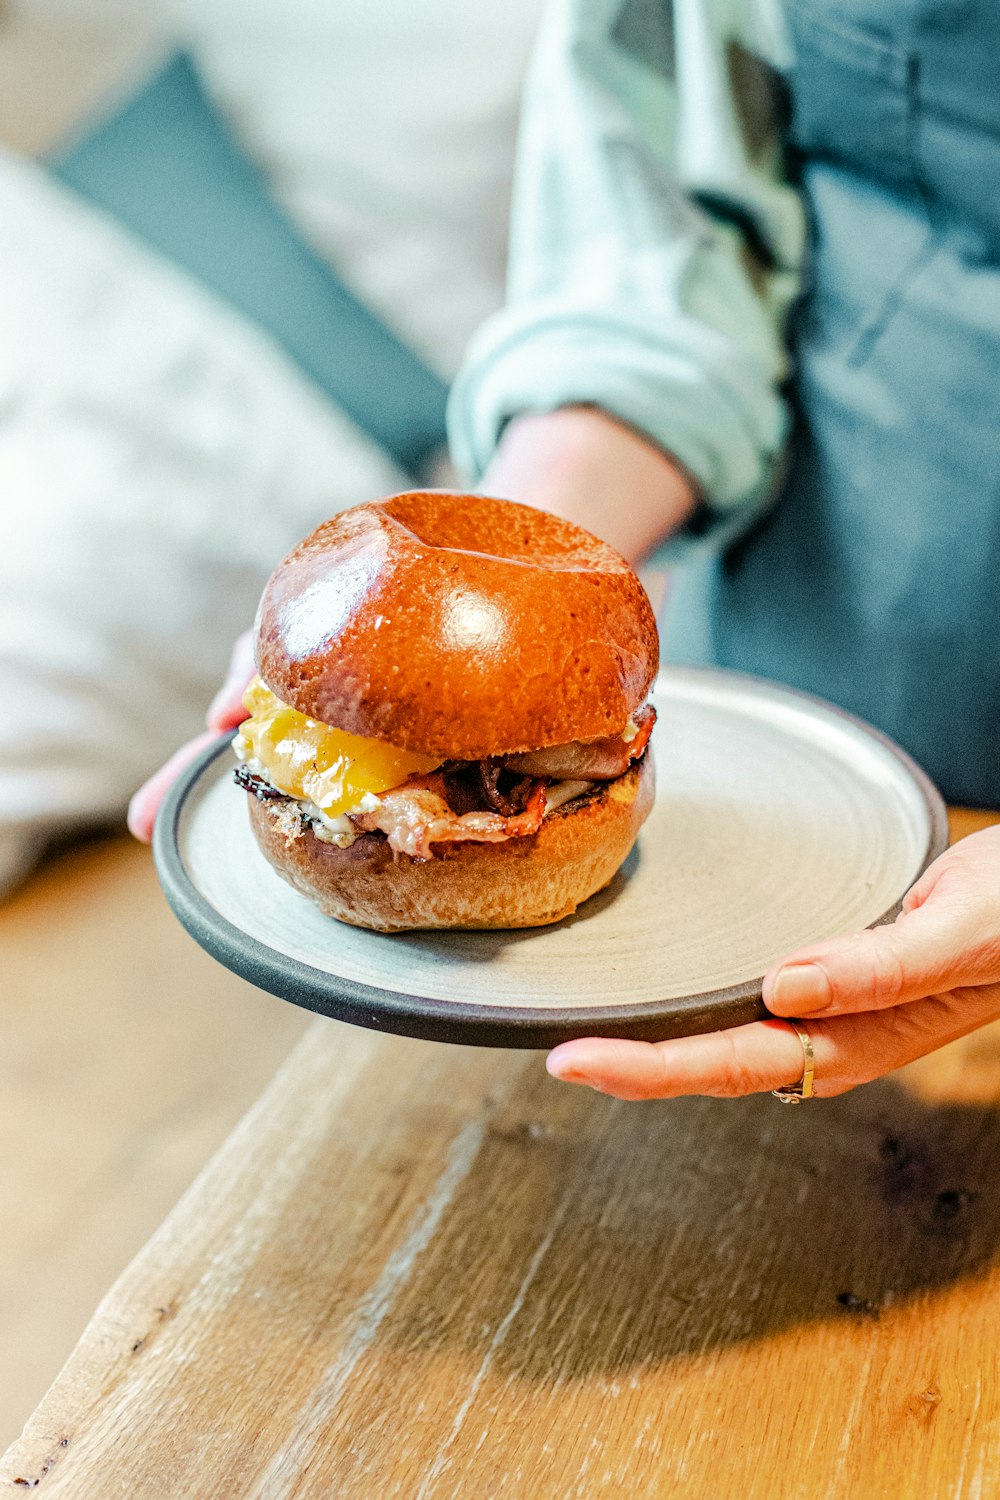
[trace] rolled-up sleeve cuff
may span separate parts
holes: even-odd
[[[478,484],[495,451],[505,424],[517,415],[581,404],[598,406],[643,433],[676,458],[698,481],[705,499],[692,523],[666,542],[657,557],[673,561],[686,551],[720,546],[747,527],[768,504],[787,423],[784,404],[758,366],[727,339],[699,325],[697,359],[690,350],[665,344],[661,332],[594,312],[539,315],[536,308],[530,318],[501,314],[479,334],[451,394],[449,421],[453,457],[462,475]]]

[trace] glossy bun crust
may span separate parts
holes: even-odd
[[[270,690],[299,711],[349,732],[445,758],[477,759],[622,733],[630,714],[644,702],[658,666],[658,643],[652,607],[634,572],[615,551],[583,529],[527,506],[476,495],[415,491],[352,508],[320,526],[279,565],[265,588],[255,625],[258,671]]]
[[[598,785],[592,793],[554,812],[535,835],[496,844],[466,843],[451,845],[446,856],[422,863],[393,853],[384,834],[364,834],[345,850],[315,838],[293,804],[249,799],[251,821],[260,849],[279,874],[326,913],[349,924],[383,932],[438,928],[510,928],[548,925],[573,912],[581,902],[608,884],[627,856],[654,800],[654,769],[648,753],[618,780]]]

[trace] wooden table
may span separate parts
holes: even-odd
[[[273,1083],[107,1296],[56,1383],[0,1466],[0,1490],[88,1497],[399,1497],[786,1496],[987,1497],[1000,1490],[1000,1112],[1000,1041],[992,1028],[889,1081],[800,1110],[781,1109],[769,1096],[733,1103],[696,1099],[631,1106],[547,1081],[539,1055],[439,1047],[315,1021]]]

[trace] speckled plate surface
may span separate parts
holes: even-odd
[[[232,781],[228,739],[210,747],[173,788],[158,818],[153,846],[160,878],[173,909],[194,938],[223,964],[267,991],[321,1013],[360,1025],[440,1040],[499,1046],[545,1047],[581,1034],[663,1038],[739,1024],[761,1015],[761,980],[770,963],[801,944],[891,919],[908,887],[948,842],[945,810],[938,792],[911,760],[878,733],[823,703],[773,685],[725,672],[669,668],[655,684],[657,797],[635,849],[610,886],[556,926],[525,931],[373,934],[328,919],[276,875],[256,848],[247,817],[246,796]]]

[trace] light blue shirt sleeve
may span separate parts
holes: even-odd
[[[586,402],[604,408],[676,456],[701,484],[706,504],[698,523],[667,544],[672,557],[694,541],[715,546],[747,525],[768,502],[788,423],[780,388],[788,373],[784,327],[789,306],[799,287],[805,220],[797,192],[782,179],[776,108],[781,72],[790,59],[776,0],[554,0],[543,24],[526,90],[513,216],[508,305],[478,333],[453,391],[449,410],[452,447],[457,466],[475,483],[489,462],[505,423],[515,415]]]

